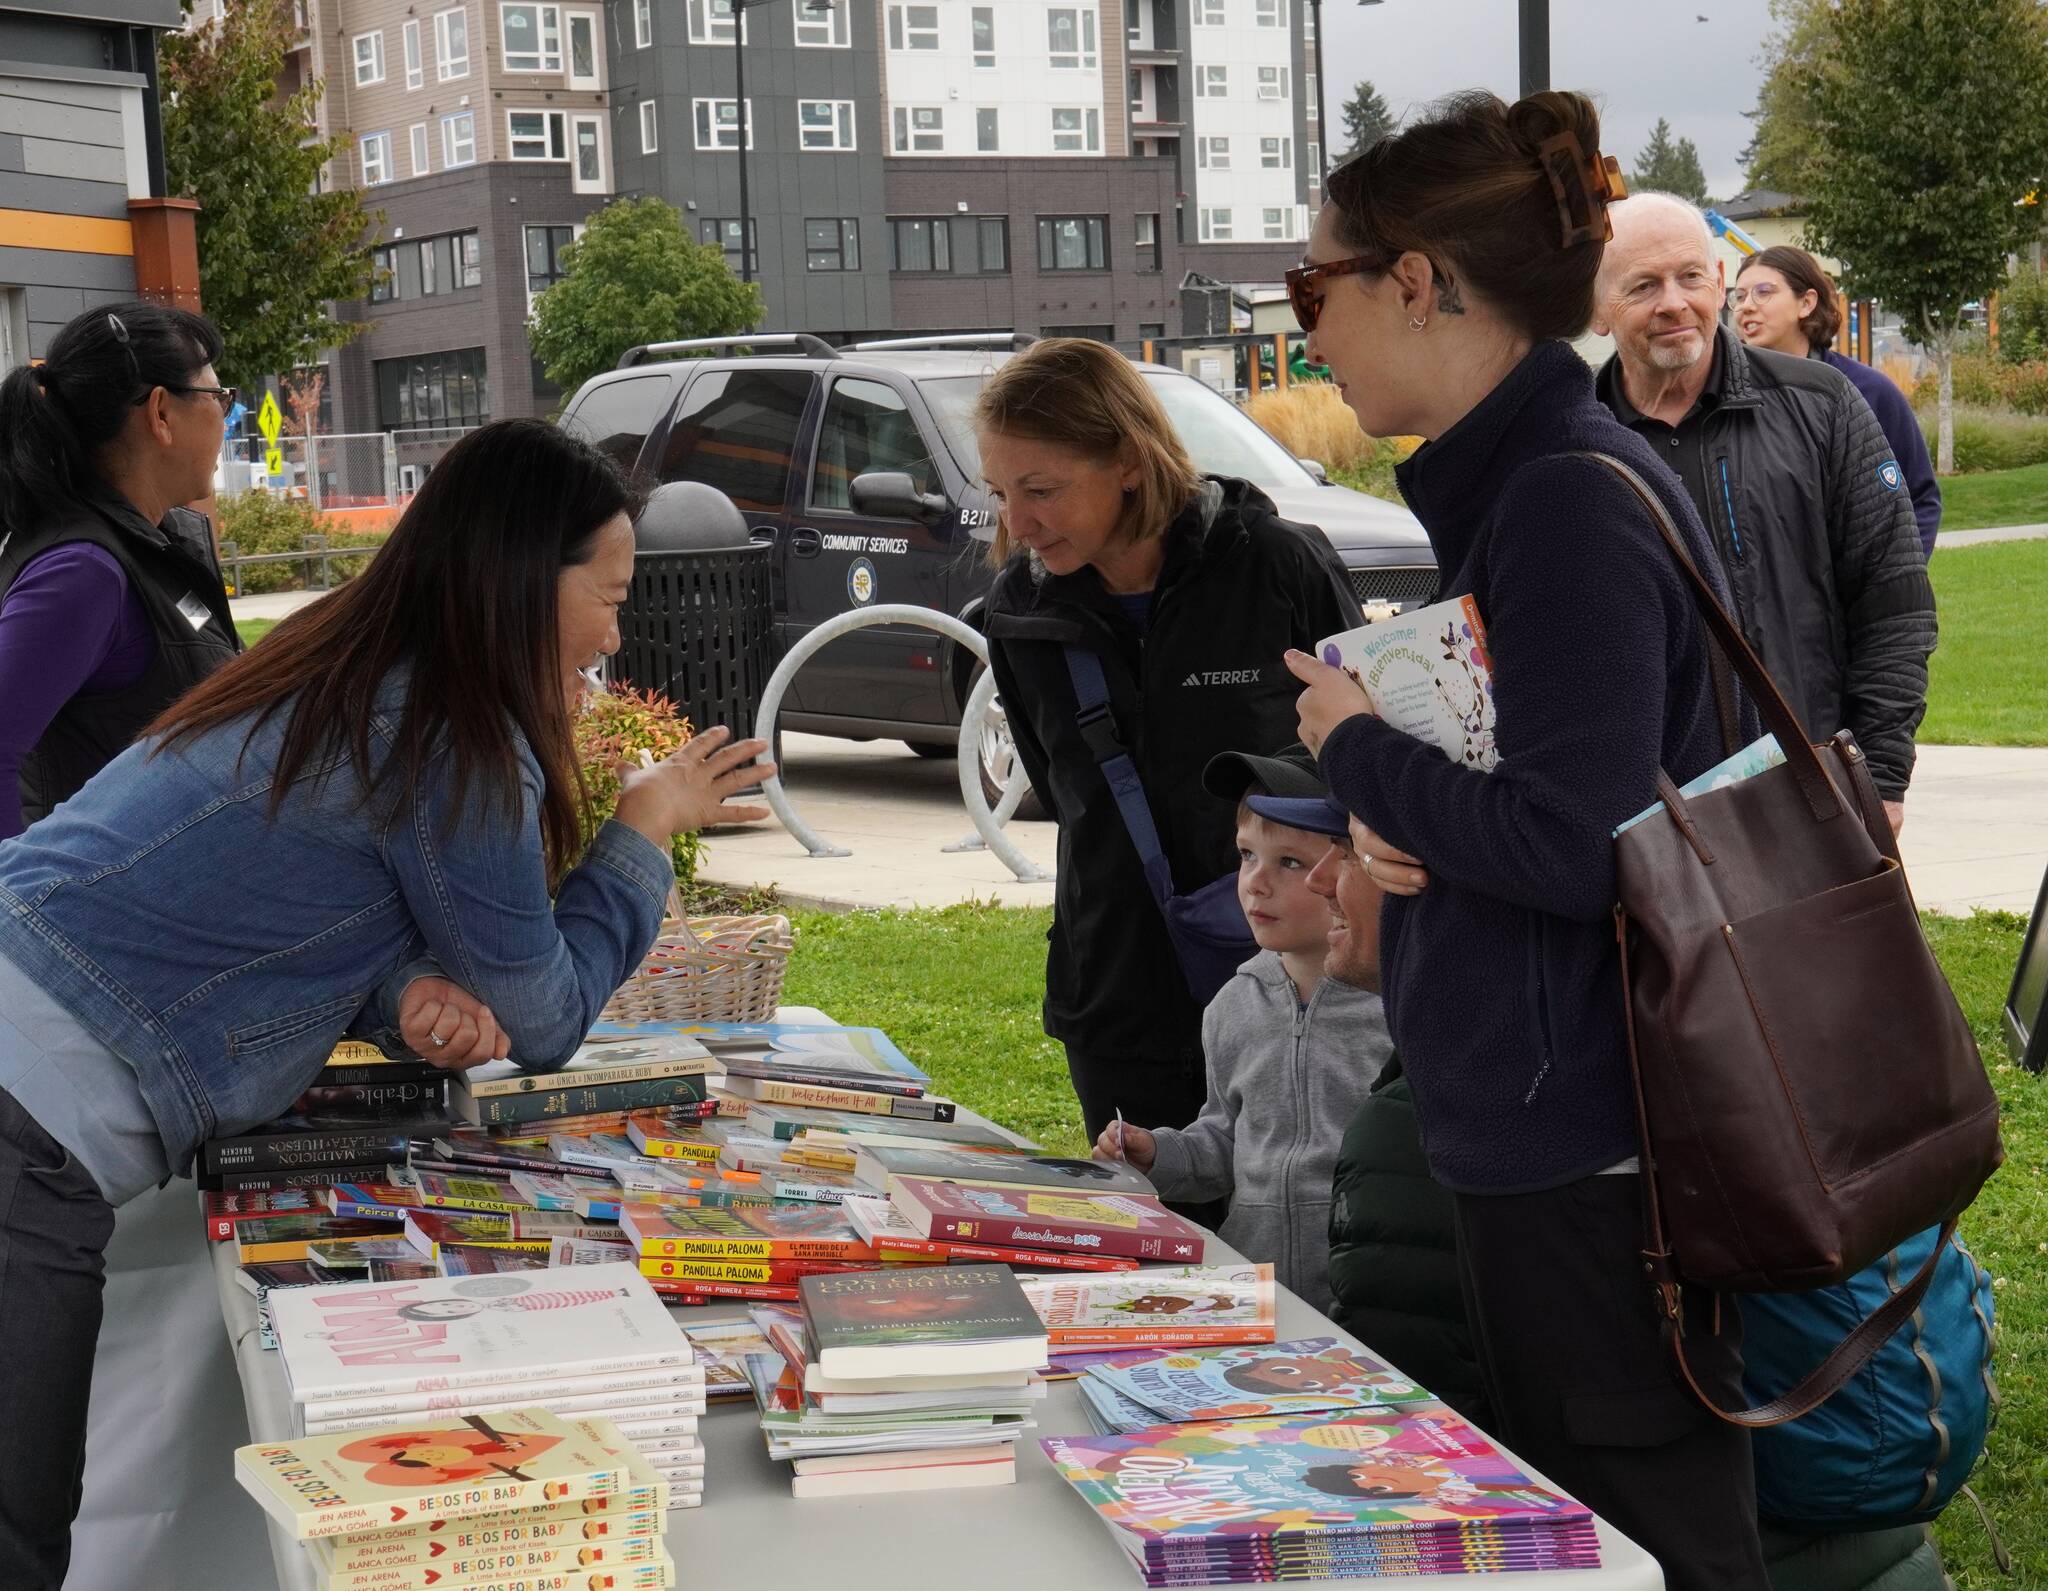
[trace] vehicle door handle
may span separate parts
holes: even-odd
[[[808,558],[818,556],[822,550],[822,536],[819,531],[806,527],[798,527],[791,531],[789,541],[790,549],[795,556]]]

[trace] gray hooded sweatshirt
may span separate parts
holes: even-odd
[[[1346,1127],[1394,1049],[1378,993],[1324,977],[1303,1006],[1277,952],[1263,952],[1243,964],[1205,1010],[1202,1029],[1208,1081],[1207,1100],[1197,1120],[1184,1130],[1158,1129],[1152,1181],[1162,1196],[1183,1202],[1229,1197],[1232,1208],[1218,1235],[1253,1262],[1272,1262],[1278,1279],[1321,1313],[1330,1308],[1328,1220],[1335,1164]]]

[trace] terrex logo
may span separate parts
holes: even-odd
[[[1258,683],[1261,672],[1260,668],[1218,671],[1203,671],[1192,673],[1183,681],[1183,688],[1202,686],[1241,685]]]

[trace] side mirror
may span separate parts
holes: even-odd
[[[937,520],[951,511],[953,504],[942,494],[920,492],[909,473],[895,471],[872,471],[856,477],[849,486],[850,503],[856,512],[871,517],[910,520],[927,523]]]
[[[1329,484],[1325,466],[1319,461],[1311,458],[1301,457],[1297,461],[1314,477],[1318,484],[1325,485]]]

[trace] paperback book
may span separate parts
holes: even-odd
[[[686,1034],[700,1042],[730,1068],[735,1060],[772,1061],[827,1066],[838,1071],[872,1071],[929,1086],[930,1077],[907,1058],[881,1029],[830,1025],[695,1023],[673,1024],[661,1023],[627,1024],[600,1022],[591,1031],[591,1040],[636,1038],[659,1032]]]
[[[1166,1209],[1156,1197],[1136,1194],[1089,1195],[897,1176],[891,1183],[891,1201],[920,1236],[1030,1248],[1110,1254],[1154,1262],[1201,1263],[1209,1240],[1201,1228]]]
[[[874,1261],[873,1249],[848,1224],[838,1208],[825,1205],[744,1205],[725,1210],[683,1208],[672,1204],[628,1203],[621,1208],[619,1228],[644,1259],[688,1258]]]
[[[1032,1267],[1091,1272],[1123,1272],[1137,1269],[1140,1262],[1133,1258],[928,1238],[921,1235],[886,1198],[851,1195],[840,1204],[853,1228],[873,1246],[878,1260],[895,1263],[932,1262],[997,1263],[1018,1267]]]
[[[986,1185],[1051,1189],[1074,1192],[1155,1194],[1156,1190],[1142,1172],[1125,1162],[989,1151],[879,1146],[858,1151],[854,1176],[864,1189],[886,1192],[891,1176],[914,1176],[940,1181],[969,1181]]]
[[[1322,660],[1346,673],[1366,695],[1376,715],[1391,726],[1438,749],[1452,762],[1481,771],[1492,771],[1498,760],[1492,665],[1483,621],[1469,594],[1384,619],[1322,641],[1316,649]]]
[[[805,1133],[845,1137],[859,1141],[834,1145],[843,1152],[856,1152],[863,1142],[889,1141],[919,1145],[945,1144],[1017,1147],[994,1128],[951,1120],[925,1120],[895,1114],[880,1116],[863,1112],[814,1108],[806,1106],[752,1103],[743,1119],[745,1130],[761,1137],[790,1141]]]
[[[274,1192],[209,1192],[201,1195],[209,1241],[226,1241],[234,1236],[236,1227],[245,1222],[277,1215],[310,1213],[319,1203],[316,1196],[310,1189]]]
[[[689,1326],[684,1333],[695,1349],[704,1374],[706,1395],[709,1400],[749,1396],[751,1390],[742,1361],[747,1354],[771,1354],[774,1348],[761,1329],[751,1321],[733,1321]]]
[[[504,1178],[478,1176],[455,1176],[421,1170],[416,1177],[419,1206],[429,1209],[451,1209],[490,1213],[516,1213],[533,1211],[531,1204]]]
[[[492,1248],[447,1247],[441,1250],[433,1262],[436,1274],[448,1277],[499,1275],[531,1271],[543,1271],[551,1268],[549,1254],[523,1250]]]
[[[1120,1366],[1096,1366],[1088,1376],[1155,1414],[1152,1423],[1233,1420],[1434,1402],[1430,1394],[1376,1358],[1331,1336],[1264,1345],[1249,1345],[1170,1352]]]
[[[911,1374],[980,1374],[1032,1370],[1046,1361],[1048,1344],[1043,1325],[1008,1267],[987,1264],[809,1276],[798,1283],[807,1332],[819,1369],[827,1376],[845,1379]]]
[[[680,1034],[671,1033],[624,1042],[586,1043],[560,1068],[543,1072],[525,1070],[512,1060],[492,1061],[456,1074],[454,1088],[476,1099],[513,1096],[685,1076],[701,1076],[721,1069],[701,1043]]]
[[[413,1140],[446,1129],[445,1114],[408,1121],[321,1128],[289,1115],[257,1132],[207,1140],[202,1147],[198,1168],[208,1176],[250,1172],[308,1171],[405,1160]]]
[[[771,1078],[729,1074],[721,1088],[728,1095],[756,1103],[816,1107],[883,1116],[951,1122],[957,1117],[956,1102],[926,1093],[914,1095],[889,1091],[865,1090],[846,1086],[775,1077]]]
[[[239,1223],[234,1234],[238,1264],[308,1259],[311,1244],[367,1241],[391,1236],[399,1232],[396,1222],[344,1219],[310,1213],[276,1216]]]
[[[586,1084],[522,1093],[511,1093],[480,1098],[456,1091],[452,1106],[459,1119],[486,1126],[543,1123],[602,1114],[695,1106],[706,1100],[708,1084],[703,1076],[694,1074],[600,1084]]]
[[[1239,1265],[1153,1269],[1125,1275],[1026,1277],[1019,1282],[1046,1326],[1054,1352],[1239,1343],[1270,1343],[1275,1340],[1276,1300],[1272,1265]]]
[[[701,1118],[686,1115],[682,1117],[655,1116],[637,1117],[627,1124],[626,1135],[629,1146],[636,1154],[658,1159],[711,1163],[717,1161],[719,1145],[705,1136]]]
[[[258,1192],[319,1191],[340,1182],[373,1182],[386,1178],[393,1170],[392,1161],[383,1160],[374,1163],[246,1172],[209,1173],[195,1165],[196,1182],[203,1192]]]

